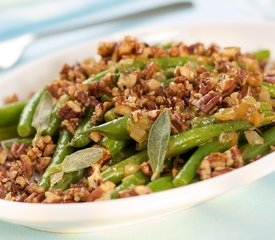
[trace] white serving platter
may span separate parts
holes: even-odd
[[[22,225],[41,230],[56,232],[87,232],[112,229],[151,220],[186,209],[235,188],[256,180],[274,171],[275,167],[275,152],[253,163],[234,171],[208,180],[154,194],[130,198],[98,202],[71,204],[34,204],[13,202],[0,200],[0,220]],[[149,42],[165,42],[175,40],[181,40],[188,43],[201,42],[208,44],[213,42],[223,46],[240,46],[246,51],[268,48],[275,54],[275,23],[229,23],[227,24],[215,24],[164,26],[157,29],[138,29],[113,35],[79,44],[62,51],[41,58],[26,65],[0,79],[0,90],[1,102],[3,97],[16,92],[20,98],[25,98],[31,93],[52,80],[65,62],[71,63],[95,55],[98,42],[102,40],[119,40],[125,35],[132,35]]]

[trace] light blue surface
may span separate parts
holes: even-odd
[[[165,218],[158,221],[109,232],[99,232],[91,234],[74,234],[70,235],[46,233],[6,223],[0,221],[0,239],[6,240],[37,239],[54,239],[58,240],[73,239],[95,239],[99,240],[124,239],[156,239],[160,240],[173,239],[217,239],[256,240],[260,239],[271,240],[275,239],[275,173],[248,185],[234,190],[198,206]],[[117,31],[131,29],[132,27],[155,26],[167,23],[181,22],[185,23],[202,22],[257,21],[264,18],[264,12],[256,11],[251,8],[247,8],[247,1],[232,0],[228,1],[208,0],[196,0],[192,9],[183,9],[173,13],[120,23],[114,23],[49,38],[39,40],[28,48],[20,62],[14,69],[7,71],[2,74],[15,70],[18,66],[60,49],[91,38],[106,35]],[[71,0],[33,1],[19,8],[6,8],[0,12],[0,39],[27,31],[34,30],[56,23],[94,20],[97,16],[104,17],[113,14],[122,13],[130,9],[133,2],[141,8],[154,4],[159,4],[165,1],[141,1],[111,0],[99,1],[79,0],[75,1]],[[63,11],[67,5],[68,11]],[[48,2],[50,5],[42,5]],[[76,4],[83,7],[75,7]]]

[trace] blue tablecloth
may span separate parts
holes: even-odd
[[[172,215],[158,221],[109,232],[100,232],[88,234],[77,234],[67,235],[42,232],[11,224],[0,221],[0,239],[18,240],[23,239],[56,239],[60,240],[71,239],[131,239],[166,239],[236,239],[244,240],[261,239],[270,240],[275,239],[275,189],[275,173],[255,182],[227,193],[221,196],[180,213]],[[272,18],[275,9],[268,8],[264,11],[257,11],[265,4],[260,4],[256,1],[243,1],[231,0],[227,1],[209,0],[196,0],[192,8],[182,9],[175,12],[131,21],[110,23],[100,26],[39,40],[29,47],[18,64],[12,69],[0,74],[5,74],[14,70],[19,66],[44,55],[88,39],[135,27],[150,26],[154,27],[161,24],[181,21],[185,23],[202,22],[255,21]],[[25,0],[17,1],[17,5],[11,5],[11,1],[4,1],[0,3],[0,40],[22,33],[30,31],[37,31],[44,27],[50,27],[54,24],[68,22],[72,24],[78,21],[92,21],[101,17],[109,11],[107,15],[122,13],[131,9],[132,4],[136,4],[134,10],[143,9],[154,4],[162,4],[169,1],[161,0],[157,1],[97,0],[61,0],[57,1],[51,0]]]

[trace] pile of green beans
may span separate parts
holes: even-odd
[[[221,143],[218,139],[221,134],[228,133],[242,133],[246,130],[250,130],[254,128],[249,122],[237,119],[225,122],[217,121],[214,116],[199,116],[190,121],[191,128],[177,134],[170,136],[165,157],[169,173],[163,171],[159,178],[153,180],[141,170],[140,165],[149,161],[147,150],[147,141],[138,144],[131,138],[130,129],[131,119],[129,115],[121,116],[115,113],[115,108],[109,109],[104,115],[104,122],[92,125],[91,120],[95,110],[91,107],[86,109],[85,116],[81,118],[78,127],[73,135],[61,127],[62,120],[58,117],[58,112],[61,106],[71,98],[64,94],[55,104],[52,110],[49,126],[42,135],[50,135],[56,144],[56,148],[49,165],[41,176],[39,184],[46,191],[52,189],[68,189],[72,184],[77,183],[86,176],[87,169],[64,173],[61,180],[52,185],[51,178],[55,172],[60,171],[59,167],[67,156],[81,149],[96,145],[105,149],[110,156],[104,167],[101,176],[103,182],[112,181],[116,186],[111,198],[118,198],[121,192],[139,185],[147,186],[153,193],[190,184],[197,178],[197,171],[204,157],[214,152],[223,152],[231,147],[231,143]],[[32,122],[35,111],[45,90],[44,87],[27,101],[23,101],[7,105],[0,108],[0,141],[8,139],[17,139],[18,143],[26,141],[29,145],[35,134],[35,130],[32,126]],[[190,63],[197,64],[195,56],[183,57],[155,58],[145,61],[135,61],[127,65],[119,63],[115,65],[115,72],[112,67],[94,75],[84,81],[83,86],[102,79],[108,74],[113,74],[117,79],[121,73],[127,73],[139,69],[144,69],[149,62],[155,63],[158,69],[167,71],[167,79],[160,81],[164,87],[174,81],[173,71],[175,67]],[[245,165],[250,160],[269,153],[271,145],[275,145],[275,127],[269,122],[256,130],[262,131],[263,144],[257,145],[251,145],[244,141],[244,145],[240,140],[237,144],[241,151]],[[177,156],[184,156],[185,160],[176,174],[172,175],[172,168],[173,162]],[[268,103],[262,103],[260,111],[265,116],[274,116],[274,108]],[[262,86],[269,92],[271,98],[275,98],[275,84],[264,82]],[[254,53],[259,62],[264,61],[270,53],[266,51]],[[90,137],[91,132],[101,133],[102,138],[98,143],[94,143]],[[208,63],[204,66],[207,71],[213,71],[214,64]],[[107,94],[101,97],[101,101],[109,100],[113,98]]]
[[[27,101],[20,101],[22,102],[12,103],[4,106],[0,108],[0,142],[1,140],[10,139],[16,137],[17,137],[17,126],[20,116],[21,113],[25,107],[27,103]]]

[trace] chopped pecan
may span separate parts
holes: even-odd
[[[28,194],[37,193],[39,194],[44,192],[44,191],[43,187],[41,187],[34,183],[30,183],[25,189],[25,192]]]
[[[132,88],[137,82],[138,78],[138,74],[137,72],[133,72],[131,73],[126,73],[128,74],[124,73],[120,74],[119,81],[118,79],[117,85],[122,91],[125,88]]]
[[[20,186],[21,189],[24,189],[28,182],[23,176],[18,176],[15,181],[16,184]]]
[[[201,98],[195,101],[194,104],[197,107],[204,113],[208,113],[212,110],[220,103],[221,99],[221,94],[220,92],[210,91],[210,92],[206,94]]]
[[[238,47],[226,47],[222,49],[221,52],[222,56],[226,57],[227,59],[231,61],[237,58],[240,54],[240,48]]]
[[[91,132],[89,136],[91,140],[97,143],[98,142],[102,139],[103,136],[98,132]]]
[[[73,186],[66,190],[65,190],[63,194],[64,194],[63,198],[64,202],[67,202],[69,200],[73,200],[75,202],[82,202],[86,201],[90,193],[89,192],[85,187],[79,186]]]
[[[51,158],[49,157],[42,157],[38,159],[35,165],[35,169],[38,173],[42,174],[51,161]]]
[[[80,104],[78,102],[70,100],[70,101],[67,102],[63,104],[60,108],[58,112],[58,117],[60,117],[62,119],[68,119],[75,118],[79,116],[82,110]]]
[[[154,79],[149,79],[151,80],[147,80],[146,83],[149,89],[149,90],[153,90],[154,91],[160,88],[161,86],[160,82]]]
[[[205,53],[205,49],[204,44],[200,43],[196,43],[191,45],[188,47],[189,54],[203,55]]]
[[[21,155],[20,158],[22,164],[21,165],[21,169],[24,175],[25,176],[29,178],[32,176],[33,172],[32,166],[32,162],[30,158],[31,157],[29,157],[26,155]]]
[[[31,147],[33,148],[29,149],[26,155],[31,159],[31,161],[35,162],[35,161],[43,155],[42,151],[38,148],[36,147]],[[22,156],[23,156],[25,155],[21,155],[20,158],[20,160]]]
[[[217,88],[222,94],[224,96],[230,95],[234,90],[236,86],[235,80],[232,78],[228,78],[227,76],[223,75],[222,75],[221,79],[218,83]]]
[[[221,168],[217,168],[211,173],[211,177],[213,177],[218,176],[231,171],[234,170],[233,168],[229,167],[219,167]]]
[[[135,50],[136,40],[133,38],[129,36],[126,36],[122,42],[120,44],[118,48],[118,53],[120,56],[133,54]]]
[[[194,80],[197,76],[197,72],[195,68],[194,68],[190,65],[188,64],[183,65],[185,66],[177,67],[175,70],[175,71],[177,75],[178,76],[182,76],[187,79],[187,80],[191,82],[194,81]]]
[[[152,191],[148,186],[140,185],[138,186],[136,186],[130,189],[124,190],[120,192],[119,191],[119,196],[120,198],[124,198],[134,196],[143,195],[147,194],[152,193]]]
[[[243,166],[243,159],[241,154],[237,146],[235,145],[228,150],[223,153],[216,152],[209,155],[205,157],[202,161],[198,170],[198,174],[199,174],[201,179],[203,180],[211,178],[233,170],[242,166]]]
[[[88,179],[87,177],[88,182],[88,186],[91,188],[95,189],[102,184],[103,181],[101,176],[100,171],[101,165],[98,163],[96,163],[92,165],[90,169],[89,167],[88,174]]]
[[[48,157],[52,155],[53,154],[56,147],[55,144],[47,144],[44,149],[43,154],[44,157]]]
[[[26,154],[27,151],[29,147],[29,145],[25,144],[23,144],[13,143],[11,148],[10,153],[15,159],[19,159],[20,157],[20,155],[25,154]]]
[[[215,44],[211,44],[206,50],[205,55],[207,56],[211,56],[215,53],[219,52],[220,48],[216,45]]]
[[[235,145],[225,152],[225,153],[227,160],[227,166],[231,166],[235,168],[239,168],[243,166],[244,165],[243,160],[243,158],[240,152],[240,151],[236,145]]]
[[[88,106],[90,105],[90,98],[88,92],[83,90],[76,90],[74,93],[75,99],[82,104],[87,107]]]
[[[148,64],[147,64],[144,70],[143,69],[142,78],[146,80],[154,78],[154,76],[156,72],[156,64],[152,62]]]
[[[58,203],[62,202],[63,198],[62,200],[62,197],[55,193],[50,191],[46,191],[48,192],[45,192],[45,198],[44,202],[49,203]]]
[[[5,164],[3,163],[7,160],[8,156],[8,153],[4,150],[0,148],[0,165],[3,164]]]
[[[201,93],[203,95],[207,93],[213,89],[214,88],[214,84],[212,82],[209,77],[201,77],[198,79],[198,83],[199,93]]]
[[[77,118],[72,118],[68,120],[67,119],[62,121],[61,123],[61,127],[65,128],[66,129],[72,134],[74,134],[79,124],[79,119]]]
[[[151,177],[153,173],[152,174],[151,166],[149,162],[143,162],[140,166],[140,170],[146,175],[150,177]]]
[[[99,81],[97,81],[93,82],[88,85],[88,91],[90,95],[90,96],[94,96],[96,98],[100,97],[104,94],[113,92],[112,91],[112,90],[115,80],[114,76],[111,74],[107,74],[104,78]]]
[[[72,85],[72,83],[66,80],[56,80],[47,85],[47,89],[52,95],[54,97],[58,99],[67,92],[68,87]]]
[[[71,66],[70,66],[67,64],[64,65],[63,68],[60,73],[60,78],[63,80],[67,80],[71,82],[79,83],[83,81],[87,77],[85,69],[84,72],[82,66],[80,63],[77,63]]]
[[[116,43],[105,42],[101,42],[100,44],[99,42],[98,50],[98,54],[102,56],[103,57],[111,57],[115,49]]]

